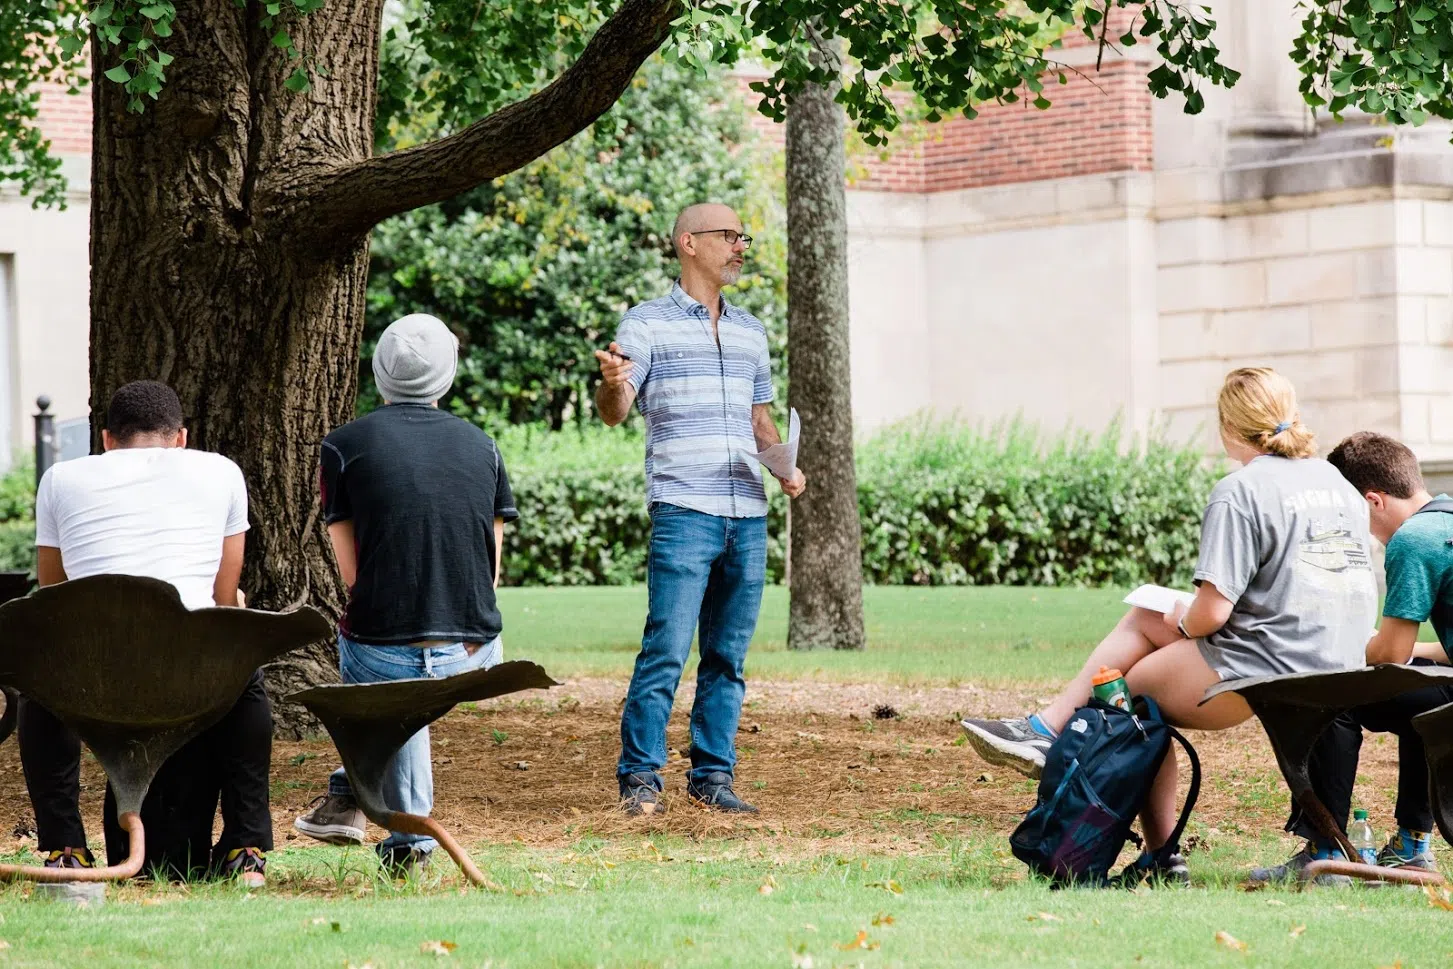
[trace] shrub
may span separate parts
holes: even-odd
[[[860,444],[857,453],[865,580],[882,584],[1128,585],[1146,581],[1187,584],[1195,557],[1203,504],[1221,469],[1208,466],[1199,450],[1154,438],[1132,445],[1117,425],[1100,436],[1070,434],[1049,440],[1024,424],[1009,424],[986,431],[960,424],[914,421],[887,428]],[[513,426],[498,435],[522,518],[507,531],[503,580],[511,584],[615,584],[644,581],[649,522],[645,507],[642,436],[638,430],[585,427],[553,433]],[[769,483],[769,581],[781,580],[785,547],[785,498]]]

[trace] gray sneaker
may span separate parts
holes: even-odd
[[[1382,867],[1397,868],[1409,868],[1428,871],[1437,871],[1437,866],[1431,847],[1431,838],[1426,842],[1427,847],[1419,852],[1416,845],[1411,846],[1406,843],[1399,832],[1393,834],[1386,846],[1381,850],[1377,857],[1377,864]]]
[[[993,720],[979,719],[966,719],[960,722],[970,743],[983,759],[993,764],[1009,767],[1035,779],[1039,778],[1044,767],[1046,754],[1053,742],[1032,729],[1027,718]]]
[[[1296,854],[1280,865],[1252,869],[1247,878],[1248,883],[1256,886],[1294,883],[1302,880],[1304,869],[1314,860],[1345,860],[1343,853],[1339,851],[1326,854],[1324,858],[1318,858],[1313,842],[1308,842]],[[1322,874],[1313,879],[1313,884],[1323,887],[1349,887],[1353,880],[1350,876],[1333,874]]]
[[[295,819],[293,827],[300,832],[322,842],[338,845],[360,845],[364,843],[367,818],[352,796],[331,794],[324,794],[314,799],[307,814]]]

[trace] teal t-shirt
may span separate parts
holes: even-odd
[[[1438,512],[1414,514],[1395,532],[1386,548],[1385,561],[1387,593],[1383,611],[1385,616],[1417,622],[1430,620],[1445,652],[1453,660],[1453,514]]]

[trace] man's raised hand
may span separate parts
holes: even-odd
[[[634,364],[628,357],[624,356],[618,343],[612,342],[607,350],[594,350],[594,355],[599,362],[603,383],[608,386],[615,387],[627,384]]]

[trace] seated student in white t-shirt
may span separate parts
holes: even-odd
[[[149,576],[172,583],[188,609],[240,605],[239,583],[248,524],[246,487],[239,467],[223,455],[188,449],[180,402],[174,390],[156,381],[135,381],[117,389],[109,404],[103,436],[104,453],[57,464],[42,477],[36,500],[37,577],[41,587],[98,574]],[[218,723],[166,761],[141,809],[148,836],[146,865],[182,875],[206,869],[260,885],[273,833],[267,798],[273,714],[258,671],[233,709]],[[22,699],[18,728],[23,767],[36,818],[38,845],[49,867],[89,867],[93,864],[78,807],[80,744],[73,734],[40,705]],[[127,855],[127,838],[115,821],[115,804],[108,786],[106,805],[106,844],[113,865]],[[214,848],[210,835],[220,793],[224,826],[222,837]]]

